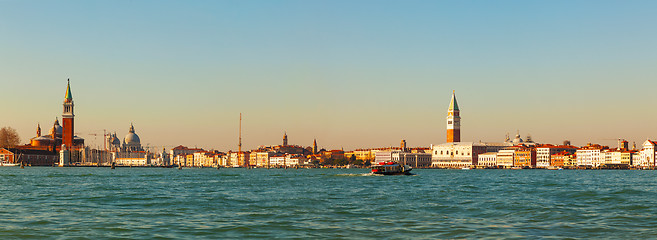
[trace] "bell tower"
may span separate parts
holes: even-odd
[[[286,131],[283,138],[283,146],[287,146],[288,144],[288,137],[286,133]]]
[[[70,78],[67,81],[67,88],[65,98],[63,104],[63,112],[62,116],[63,120],[62,142],[68,149],[72,149],[73,145],[74,131],[74,105],[70,88]]]
[[[455,95],[455,91],[453,91],[451,101],[448,110],[447,123],[446,142],[450,143],[451,142],[460,142],[460,113],[459,109]]]

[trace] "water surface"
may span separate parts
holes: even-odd
[[[98,168],[0,167],[0,239],[25,238],[54,239],[89,238],[97,239],[112,238],[206,239],[211,238],[338,238],[359,239],[388,238],[392,239],[499,238],[657,238],[657,188],[654,183],[657,171],[497,170],[414,170],[415,176],[373,176],[365,169],[217,169]]]

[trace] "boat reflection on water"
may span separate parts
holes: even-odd
[[[409,172],[413,169],[410,166],[406,165],[402,165],[398,163],[394,162],[382,162],[377,165],[372,165],[371,170],[373,174],[388,175],[413,175],[413,174]]]

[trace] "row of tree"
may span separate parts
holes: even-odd
[[[371,162],[358,159],[357,160],[355,155],[353,155],[349,158],[342,157],[340,158],[331,158],[321,159],[323,160],[319,163],[322,165],[342,166],[349,165],[365,166],[366,167],[370,165],[370,163]]]
[[[16,130],[10,127],[4,127],[0,129],[0,148],[8,147],[12,147],[16,146],[20,144],[20,138]]]

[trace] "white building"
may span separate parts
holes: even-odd
[[[558,146],[546,145],[548,146],[544,146],[538,147],[536,148],[537,162],[536,167],[541,168],[546,168],[550,166],[551,160],[551,155],[561,152],[575,153],[577,149],[575,147],[571,146]]]
[[[497,162],[497,152],[486,152],[488,153],[483,153],[478,155],[478,160],[477,164],[478,166],[489,167],[496,167],[498,163]]]
[[[604,148],[598,145],[589,145],[576,150],[577,161],[577,165],[579,166],[590,167],[598,167],[603,164],[602,160],[600,158],[600,153],[602,150]]]
[[[503,149],[498,152],[496,157],[497,165],[500,166],[509,168],[514,166],[514,160],[516,149]]]
[[[275,155],[275,152],[271,151],[260,151],[256,152],[252,152],[251,155],[252,157],[255,156],[255,160],[256,166],[261,167],[266,167],[270,165],[270,157]]]
[[[147,166],[151,164],[150,161],[150,156],[148,153],[144,152],[112,152],[113,160],[116,164],[116,165],[123,166]]]
[[[286,159],[285,155],[274,155],[269,157],[269,163],[271,167],[284,166],[286,165]]]
[[[395,161],[405,165],[408,165],[415,168],[430,167],[432,164],[432,153],[417,153],[401,152],[393,153],[392,157],[394,162]]]
[[[604,150],[600,152],[600,157],[602,164],[611,165],[630,165],[633,153],[630,151],[608,150]]]
[[[477,164],[479,154],[485,153],[487,150],[486,145],[482,143],[464,142],[451,142],[432,146],[432,167],[449,168],[456,168],[469,167]]]
[[[639,153],[640,157],[638,163],[634,165],[636,165],[642,167],[654,167],[655,165],[656,153],[656,147],[657,143],[650,140],[646,140],[643,144],[643,148],[642,149]]]
[[[428,167],[432,165],[432,153],[415,153],[399,151],[381,151],[375,153],[375,163],[377,164],[383,162],[395,162],[417,168]]]

